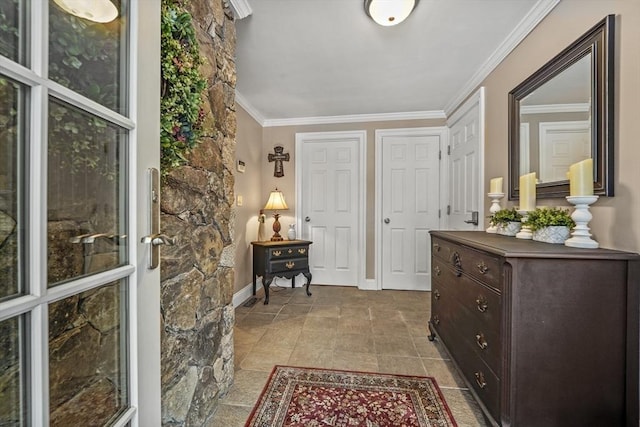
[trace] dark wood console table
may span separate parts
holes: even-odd
[[[292,280],[292,288],[295,287],[295,277],[299,274],[303,274],[307,280],[306,287],[306,292],[308,296],[312,295],[309,289],[312,277],[312,275],[309,270],[309,247],[312,242],[304,240],[287,240],[279,241],[252,242],[253,248],[253,295],[256,295],[256,282],[257,276],[261,276],[265,293],[265,299],[264,304],[268,304],[269,300],[269,286],[275,277],[283,277]]]

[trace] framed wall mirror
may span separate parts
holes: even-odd
[[[614,32],[615,16],[610,14],[509,93],[509,200],[519,199],[519,176],[535,171],[538,182],[536,187],[537,199],[569,196],[569,182],[566,175],[571,164],[592,157],[594,166],[594,191],[596,195],[613,196],[614,101]]]

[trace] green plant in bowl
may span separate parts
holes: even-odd
[[[550,207],[552,208],[537,208],[533,211],[529,213],[527,219],[522,224],[531,227],[532,232],[533,231],[539,230],[545,227],[554,226],[565,226],[571,229],[575,226],[575,222],[571,217],[568,209]]]
[[[489,218],[491,224],[497,226],[501,225],[505,226],[511,222],[521,222],[522,216],[517,212],[515,208],[511,208],[509,209],[502,209],[492,214]]]

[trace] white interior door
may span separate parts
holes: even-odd
[[[355,286],[359,284],[361,257],[364,253],[360,250],[362,203],[361,185],[364,178],[361,174],[361,156],[365,139],[363,132],[331,133],[296,134],[297,145],[296,151],[299,161],[297,165],[298,193],[298,217],[302,219],[301,226],[302,238],[313,242],[309,257],[310,268],[314,283],[321,284]]]
[[[482,216],[484,211],[483,177],[484,117],[484,88],[482,88],[464,104],[457,111],[447,123],[450,128],[449,156],[449,179],[448,228],[455,230],[473,230],[482,229],[484,224]],[[474,218],[477,219],[477,223],[473,223]]]
[[[446,141],[446,128],[419,128],[411,129],[381,130],[376,132],[376,146],[381,165],[379,170],[382,191],[378,193],[381,205],[379,217],[382,223],[379,244],[381,246],[379,262],[381,266],[380,276],[382,289],[418,290],[430,290],[430,238],[429,231],[440,228],[440,155],[441,147]]]
[[[160,425],[159,364],[159,302],[157,274],[145,269],[139,241],[146,228],[138,225],[136,194],[144,194],[137,185],[137,167],[158,167],[159,91],[159,2],[125,2],[119,3],[118,17],[108,24],[92,23],[70,15],[52,2],[18,0],[5,4],[0,31],[0,120],[3,124],[0,138],[0,278],[0,425],[45,426],[93,425],[137,426]],[[143,17],[148,36],[136,33],[138,18]],[[154,376],[153,385],[139,379],[141,365],[143,375]],[[136,96],[145,100],[144,108],[137,109]],[[137,74],[146,79],[139,88],[136,84]],[[150,47],[137,45],[155,38]],[[149,144],[138,152],[139,140]],[[144,347],[139,347],[138,337],[143,333]],[[137,164],[136,157],[150,155]]]
[[[563,121],[561,122],[542,122],[539,124],[540,146],[540,166],[539,179],[541,183],[567,180],[566,174],[570,165],[590,157],[591,150],[590,121]]]

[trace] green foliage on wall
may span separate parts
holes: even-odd
[[[206,80],[200,75],[199,68],[203,61],[200,55],[191,16],[184,8],[180,0],[162,0],[161,37],[161,65],[162,83],[161,116],[161,168],[165,175],[169,170],[186,162],[185,155],[199,143],[203,116],[202,103],[202,92],[206,86]]]

